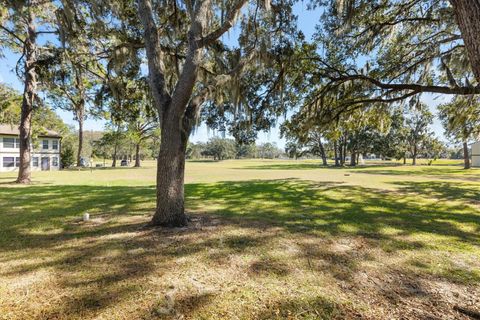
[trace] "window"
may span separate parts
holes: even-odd
[[[53,166],[57,167],[58,165],[58,157],[53,157],[52,160],[52,166]]]
[[[15,148],[20,148],[20,139],[16,138],[15,139]]]
[[[39,165],[39,158],[37,157],[33,157],[32,160],[32,166],[34,167],[38,167]]]
[[[49,141],[47,140],[43,140],[42,143],[42,149],[47,150],[49,147]]]
[[[3,167],[14,167],[15,163],[15,161],[14,157],[3,157]]]
[[[3,138],[3,144],[4,148],[15,148],[15,138]]]
[[[52,149],[57,150],[58,150],[58,140],[52,140]]]
[[[16,157],[15,160],[15,165],[17,168],[20,167],[20,157]]]

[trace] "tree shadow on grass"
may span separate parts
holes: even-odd
[[[329,166],[324,166],[321,162],[315,163],[309,163],[299,162],[299,163],[271,164],[254,165],[242,167],[240,168],[236,168],[234,169],[249,170],[306,170],[326,168]]]
[[[2,181],[1,180],[0,185],[16,185],[16,184],[15,180],[11,180],[9,181]]]
[[[293,232],[334,235],[361,235],[376,239],[385,237],[384,228],[395,228],[398,235],[408,235],[416,233],[449,236],[465,242],[477,243],[479,235],[465,231],[457,225],[466,223],[480,225],[479,214],[471,208],[447,202],[454,199],[472,201],[478,200],[480,194],[478,189],[446,183],[410,182],[400,182],[404,191],[446,201],[425,205],[412,194],[384,192],[374,189],[344,185],[334,182],[317,183],[290,179],[278,180],[259,180],[186,185],[186,207],[192,211],[209,213],[226,218],[231,223],[259,228],[276,226]],[[155,191],[153,186],[148,187],[55,186],[30,186],[23,188],[5,188],[0,194],[1,209],[0,220],[2,231],[0,238],[0,252],[25,248],[45,247],[55,239],[61,240],[102,235],[140,227],[141,223],[132,227],[118,222],[114,219],[133,215],[144,216],[154,212]],[[105,217],[104,226],[90,228],[78,223],[84,212],[89,212],[93,217]],[[243,242],[239,240],[234,246],[240,248]]]
[[[480,204],[480,185],[478,184],[453,182],[441,181],[423,181],[419,182],[415,181],[401,181],[393,183],[401,187],[401,191],[420,195],[424,197],[432,198],[444,201],[462,201],[466,203]]]
[[[49,241],[53,238],[67,239],[90,236],[97,232],[95,228],[77,228],[75,223],[80,221],[84,213],[89,212],[92,217],[101,216],[111,219],[117,218],[123,215],[141,215],[152,212],[154,208],[152,201],[155,197],[155,187],[91,186],[77,185],[73,186],[65,185],[56,186],[52,185],[31,185],[17,188],[5,188],[0,193],[0,201],[1,205],[0,222],[2,233],[0,237],[0,251],[10,250],[25,247],[41,247],[45,245],[44,240]],[[61,229],[60,235],[55,233],[55,229]]]
[[[478,234],[467,232],[458,227],[459,222],[480,225],[478,211],[459,205],[452,205],[444,202],[425,205],[414,196],[392,192],[381,192],[377,189],[343,185],[333,182],[316,183],[290,179],[288,180],[265,180],[234,182],[225,182],[209,184],[190,184],[186,186],[187,208],[201,210],[207,204],[210,212],[229,218],[242,224],[261,222],[287,229],[294,232],[309,233],[322,233],[328,235],[360,235],[375,238],[386,237],[384,230],[389,227],[397,230],[397,235],[408,235],[419,233],[454,237],[461,241],[475,243],[480,239]],[[448,195],[448,190],[444,190],[444,197],[456,195]],[[422,185],[415,190],[420,193]],[[474,198],[477,193],[471,193]]]
[[[220,162],[219,160],[207,159],[187,159],[187,162],[196,163],[215,163]]]
[[[359,168],[353,172],[359,173],[379,175],[396,176],[414,176],[433,177],[446,180],[457,179],[471,181],[480,181],[480,171],[475,169],[465,170],[461,166],[443,165],[437,165],[431,166],[412,167],[409,169],[395,170],[383,169],[379,170],[375,168]]]
[[[0,176],[0,185],[13,185],[17,183],[15,182],[17,177],[15,176]]]
[[[387,252],[423,249],[433,244],[410,239],[408,235],[423,234],[431,236],[449,237],[453,247],[457,244],[479,245],[479,233],[461,227],[466,224],[480,226],[479,213],[471,207],[452,204],[446,201],[426,205],[421,198],[409,193],[448,200],[462,195],[452,184],[430,191],[431,184],[405,184],[407,193],[384,192],[374,189],[344,185],[333,182],[318,183],[292,179],[280,180],[259,180],[186,185],[186,206],[196,219],[210,218],[202,226],[176,230],[139,230],[153,211],[155,203],[155,187],[104,186],[70,186],[34,185],[21,188],[4,188],[0,193],[0,245],[1,263],[17,260],[34,260],[16,264],[8,270],[1,270],[0,275],[10,277],[27,275],[38,270],[54,270],[57,275],[56,284],[69,293],[62,301],[43,310],[42,316],[47,318],[92,317],[106,309],[123,301],[130,301],[142,287],[137,283],[144,282],[151,274],[178,269],[177,258],[202,257],[215,264],[228,266],[230,256],[267,252],[253,260],[245,271],[253,277],[287,277],[290,272],[287,262],[268,256],[267,244],[278,236],[278,229],[314,242],[300,245],[297,257],[304,260],[311,270],[330,274],[340,281],[354,282],[353,274],[359,271],[359,262],[375,258],[358,254],[359,247],[347,245],[343,252],[337,246],[327,247],[317,242],[323,239],[362,238]],[[343,311],[326,300],[306,302],[279,301],[277,305],[285,310],[291,309],[330,315]],[[195,302],[210,303],[211,295],[206,298],[187,298],[178,301],[178,309],[193,312],[199,305]],[[247,234],[217,234],[212,228],[214,219],[219,227],[226,226],[239,230],[254,231]],[[79,220],[84,211],[92,213],[92,222],[84,223]],[[271,315],[271,309],[260,310],[259,316]],[[472,200],[479,193],[472,193],[461,199]],[[32,257],[32,252],[38,252],[39,258]],[[395,233],[385,231],[394,228]]]
[[[356,314],[350,311],[347,306],[343,306],[323,296],[317,296],[306,301],[286,298],[282,300],[269,303],[266,308],[260,311],[255,317],[257,319],[337,319],[356,319]]]
[[[131,165],[127,166],[123,166],[117,165],[119,166],[114,167],[107,165],[108,166],[94,167],[82,167],[78,168],[78,167],[65,168],[60,171],[65,172],[82,172],[97,171],[101,171],[122,170],[139,170],[146,169],[150,170],[152,168],[143,166],[137,167]]]
[[[320,162],[313,162],[307,163],[300,161],[297,163],[290,163],[292,162],[284,163],[277,163],[247,166],[239,168],[235,168],[233,169],[248,170],[305,170],[320,169],[324,168],[339,170],[345,169],[354,170],[373,167],[376,168],[381,168],[383,167],[388,168],[400,166],[399,164],[390,163],[388,164],[372,164],[356,166],[357,167],[341,166],[337,167],[331,164],[326,166]]]

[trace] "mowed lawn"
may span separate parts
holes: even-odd
[[[155,208],[155,170],[153,161],[140,169],[128,168],[34,173],[34,183],[27,187],[10,184],[16,174],[0,174],[0,319],[470,319],[465,313],[480,312],[480,169],[463,170],[460,162],[445,162],[431,166],[404,166],[385,163],[353,168],[322,168],[318,161],[266,161],[234,160],[221,162],[195,161],[187,163],[186,184],[186,209],[191,217],[190,226],[178,229],[144,229]],[[90,212],[91,220],[83,223],[80,216]]]

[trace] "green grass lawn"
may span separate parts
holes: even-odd
[[[396,163],[375,163],[355,168],[323,168],[318,161],[233,160],[220,162],[192,161],[187,163],[186,184],[186,208],[192,219],[189,227],[171,230],[142,228],[151,217],[155,204],[155,170],[153,162],[147,162],[142,169],[126,168],[34,173],[34,182],[27,187],[10,184],[16,174],[0,174],[0,319],[388,319],[469,319],[465,314],[456,311],[455,306],[480,312],[480,169],[463,170],[460,162],[443,161],[431,166],[403,166]],[[91,216],[90,222],[82,222],[81,217],[87,211]]]

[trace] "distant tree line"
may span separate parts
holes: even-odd
[[[200,159],[209,158],[215,160],[254,158],[273,159],[278,158],[284,155],[283,151],[277,147],[276,143],[263,143],[258,145],[254,143],[248,144],[239,143],[233,139],[213,137],[206,143],[201,142],[188,144],[186,153],[187,159]]]
[[[285,122],[282,128],[282,134],[287,138],[286,151],[289,157],[294,158],[309,156],[318,156],[323,160],[323,164],[327,165],[327,158],[333,158],[336,166],[344,165],[349,158],[349,165],[355,166],[358,162],[361,154],[364,159],[370,156],[383,159],[402,159],[405,164],[407,158],[412,158],[412,165],[416,164],[418,158],[436,159],[440,157],[448,157],[446,146],[435,136],[431,129],[433,118],[426,105],[421,104],[414,109],[404,108],[392,108],[378,109],[374,111],[367,111],[357,110],[356,113],[344,114],[338,121],[320,125],[312,125],[309,118],[300,113]]]

